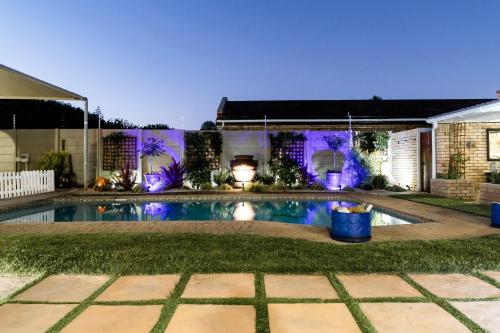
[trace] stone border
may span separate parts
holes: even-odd
[[[493,202],[500,202],[500,184],[486,183],[481,183],[480,185],[479,194],[480,202],[483,203],[489,204]]]

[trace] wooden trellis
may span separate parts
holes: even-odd
[[[290,159],[294,161],[299,165],[304,165],[304,140],[287,140],[283,142],[283,145],[277,145],[271,147],[271,156],[283,157],[283,155]]]
[[[118,143],[114,140],[106,138],[103,139],[103,170],[108,170],[112,171],[127,166],[132,169],[137,169],[137,141],[136,137],[126,137]]]

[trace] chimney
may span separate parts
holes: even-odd
[[[496,97],[499,101],[500,99],[500,90],[497,90],[496,93]]]

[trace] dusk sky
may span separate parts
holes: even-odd
[[[221,97],[226,96],[231,100],[262,99],[365,99],[377,94],[386,99],[397,98],[493,98],[500,87],[500,41],[499,26],[500,1],[292,1],[235,1],[90,1],[44,1],[2,0],[0,4],[0,63],[88,97],[91,111],[100,105],[106,118],[123,118],[141,125],[148,123],[166,123],[177,128],[197,129],[204,120],[214,120]]]

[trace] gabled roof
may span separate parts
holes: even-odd
[[[353,121],[396,120],[407,121],[415,120],[420,121],[425,121],[425,119],[457,110],[492,101],[492,99],[415,99],[393,100],[289,100],[255,101],[230,101],[223,98],[217,114],[217,121],[249,121],[256,120],[261,121],[265,118],[269,120],[306,120],[310,121],[315,120],[347,120],[350,113]]]

